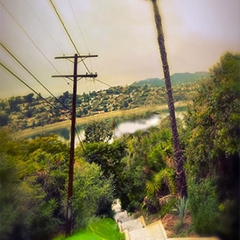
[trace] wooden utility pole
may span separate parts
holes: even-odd
[[[94,57],[98,57],[98,55],[82,55],[80,56],[76,54],[73,56],[67,56],[57,57],[54,59],[74,59],[74,68],[73,75],[55,75],[51,77],[56,77],[73,78],[73,94],[72,98],[71,129],[71,133],[70,154],[69,166],[68,183],[68,196],[67,200],[66,221],[66,237],[71,235],[72,225],[72,207],[73,187],[73,183],[74,163],[74,158],[75,140],[75,136],[76,114],[76,103],[77,87],[77,83],[78,79],[84,78],[95,78],[97,77],[97,73],[93,74],[92,73],[80,75],[77,74],[77,70],[78,60],[80,58],[82,62],[85,58]]]

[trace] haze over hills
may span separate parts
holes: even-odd
[[[172,75],[171,76],[171,81],[172,85],[184,84],[189,83],[195,82],[201,79],[209,76],[209,73],[207,72],[199,72],[191,73],[185,72],[187,73],[176,73]],[[149,78],[147,79],[138,81],[133,83],[132,85],[135,86],[143,86],[147,84],[148,85],[164,87],[165,85],[165,81],[163,77],[162,79],[156,78]]]

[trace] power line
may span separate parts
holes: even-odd
[[[70,40],[75,49],[79,56],[80,55],[81,55],[78,50],[75,44],[68,31],[58,12],[55,6],[52,1],[53,0],[50,0],[50,2],[54,10],[58,17],[58,18],[62,25]],[[90,72],[90,71],[84,61],[82,61],[84,65],[88,72],[89,74]]]
[[[27,36],[34,45],[38,50],[44,57],[55,70],[58,74],[60,74],[59,72],[55,67],[49,60],[46,56],[41,50],[35,43],[33,40],[24,29],[13,16],[2,3],[1,4],[8,13],[13,19],[21,29]]]
[[[82,31],[81,32],[81,28],[80,25],[78,21],[75,13],[71,3],[70,0],[68,0],[70,6],[74,17],[76,21],[79,31],[82,37],[87,50],[90,55],[90,51],[89,50],[86,42]],[[91,57],[90,59],[90,64],[92,70],[92,66]]]
[[[3,67],[16,78],[31,90],[38,96],[48,104],[57,110],[62,114],[62,111],[52,104],[46,99],[44,98],[31,87],[21,79],[9,69],[0,62],[0,63],[2,66]],[[38,81],[32,73],[27,70],[14,56],[0,43],[3,48],[21,65],[28,73],[32,76],[54,97],[64,108],[70,112],[68,108],[57,99],[49,90],[45,88],[45,86],[41,84],[42,83]],[[77,136],[80,143],[81,144],[82,144],[77,129],[75,129],[76,133]],[[71,120],[71,116],[70,118],[69,116],[64,114],[69,120]]]
[[[87,45],[83,34],[80,27],[79,23],[76,17],[76,15],[74,11],[71,3],[70,0],[68,0],[70,6],[74,17],[76,21],[78,28],[81,34],[85,45],[88,52],[89,53],[90,53]]]
[[[96,78],[92,79],[95,81],[95,80],[103,84],[108,86],[109,87],[113,87],[107,83],[102,81],[98,79],[94,79]],[[85,79],[88,81],[92,81],[93,80],[89,80]]]
[[[67,110],[70,112],[70,110],[62,103],[61,102],[58,98],[54,96],[52,92],[41,83],[27,68],[12,54],[1,42],[0,44],[14,59],[29,73],[43,88],[56,100]]]
[[[42,94],[37,93],[33,88],[26,83],[19,77],[15,74],[7,67],[0,62],[0,65],[4,68],[16,78],[22,83],[26,86],[31,90],[43,100],[47,103],[52,107],[57,110],[62,114],[62,111],[55,106],[46,99],[45,98],[40,95]],[[66,114],[65,116],[69,118]]]
[[[107,83],[102,81],[98,79],[93,79],[103,84],[108,86],[109,87],[113,87]]]
[[[44,98],[31,87],[15,74],[8,68],[5,66],[0,62],[1,66],[4,68],[16,78],[31,90],[38,96],[48,104],[52,107],[57,110],[62,114],[62,111],[55,106],[46,99]],[[21,29],[28,37],[34,45],[38,50],[45,58],[56,71],[59,75],[60,74],[59,72],[37,45],[35,43],[33,40],[24,29],[13,16],[3,4],[4,3],[1,3],[4,8],[8,13]],[[1,44],[1,45],[17,62],[43,87],[67,110],[70,112],[68,108],[65,106],[43,85],[30,71],[18,60],[14,56],[10,51]],[[70,120],[72,119],[67,115],[63,114]],[[46,29],[43,25],[39,19],[38,19],[44,28],[46,31]],[[60,50],[62,52],[54,40],[53,40],[57,46]],[[28,5],[31,9],[34,12],[31,7],[30,7],[28,3],[27,3]],[[76,132],[78,137],[79,139],[78,133],[79,132]],[[84,62],[83,62],[85,66],[86,66]],[[68,81],[67,84],[69,85]],[[35,15],[36,17],[36,14],[34,13]],[[50,37],[53,39],[51,36]]]
[[[33,9],[27,1],[27,0],[24,1],[26,2],[28,6],[31,10],[36,18],[37,18],[39,22],[42,26],[48,35],[52,40],[63,55],[64,55],[63,52],[59,46],[53,38],[49,32],[41,21],[39,17],[37,15]],[[71,84],[68,82],[67,81],[65,78],[63,78],[65,82],[69,85]],[[66,64],[68,69],[70,68],[68,66],[67,63]],[[70,86],[71,88],[73,87],[71,86]]]

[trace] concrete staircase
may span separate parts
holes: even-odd
[[[166,240],[167,238],[165,231],[162,225],[161,221],[158,221],[154,223],[146,226],[146,227],[139,229],[135,229],[131,231],[125,232],[125,239],[134,240]]]
[[[116,213],[114,217],[115,220],[118,224],[120,232],[124,232],[126,240],[166,240],[167,238],[165,230],[160,220],[147,226],[146,225],[143,216],[138,217],[140,218],[135,219],[126,212],[128,211],[122,211],[121,208],[120,203],[116,202],[113,206],[113,209]]]
[[[120,232],[124,232],[125,236],[125,240],[219,240],[219,239],[215,237],[198,238],[193,238],[189,237],[185,238],[167,238],[166,232],[162,224],[161,220],[157,221],[146,226],[143,216],[141,216],[136,219],[128,214],[127,211],[122,211],[121,208],[120,202],[116,200],[113,204],[111,208],[115,211],[115,215],[114,218],[117,223],[119,227]]]

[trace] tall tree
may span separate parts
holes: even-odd
[[[165,47],[163,30],[161,18],[158,7],[157,2],[157,0],[150,0],[152,1],[155,20],[158,37],[157,36],[160,53],[165,81],[167,96],[169,112],[170,112],[171,130],[172,128],[173,142],[175,162],[176,180],[176,181],[178,193],[181,197],[186,196],[187,196],[187,189],[185,173],[183,167],[184,162],[183,155],[181,148],[180,149],[179,139],[176,121],[175,112],[174,102],[172,94],[172,89],[171,84],[170,73],[168,64],[167,55]]]
[[[184,135],[185,140],[186,166],[189,201],[190,209],[195,230],[200,234],[207,235],[218,235],[220,239],[230,240],[231,239],[239,239],[239,207],[239,172],[240,146],[239,142],[240,130],[240,116],[239,112],[240,100],[240,54],[236,54],[226,53],[210,70],[210,77],[199,84],[199,88],[197,93],[194,98],[186,119],[186,127]]]

